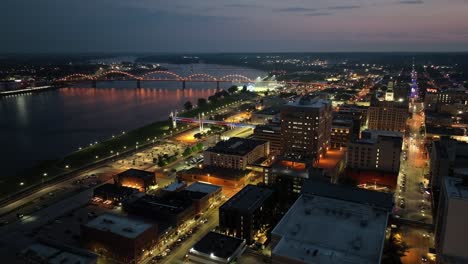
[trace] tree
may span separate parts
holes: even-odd
[[[197,134],[194,134],[194,138],[197,139],[202,139],[203,138],[203,134],[199,133],[195,133]]]
[[[228,92],[232,94],[238,91],[238,86],[236,85],[234,85],[228,88]]]
[[[183,156],[187,156],[191,154],[192,152],[191,148],[189,147],[188,147],[184,150],[183,155]]]
[[[244,85],[242,89],[242,92],[247,92],[247,85]]]
[[[395,235],[392,234],[390,238],[386,241],[385,242],[381,263],[384,264],[402,264],[401,257],[406,256],[406,252],[408,251],[409,247],[406,243],[402,241],[395,238]]]
[[[203,107],[207,105],[207,100],[204,98],[198,98],[197,103],[198,107]]]
[[[209,96],[208,99],[210,102],[214,102],[218,100],[218,97],[215,95],[211,95],[213,96]]]
[[[192,103],[189,101],[188,101],[184,103],[184,109],[187,110],[191,110],[193,107]]]
[[[197,143],[196,146],[198,150],[199,151],[203,150],[203,144],[201,143]]]

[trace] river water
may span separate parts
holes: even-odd
[[[139,127],[152,122],[167,119],[171,111],[182,108],[184,103],[189,100],[195,104],[198,98],[206,98],[216,92],[216,83],[187,83],[185,91],[181,89],[182,84],[177,82],[142,82],[143,89],[136,89],[136,82],[130,81],[99,82],[96,88],[90,88],[90,83],[77,84],[71,87],[31,94],[19,95],[0,98],[0,178],[13,176],[23,169],[34,165],[41,161],[60,157],[92,142],[108,139],[113,135]],[[253,79],[259,76],[265,76],[264,72],[252,69],[207,64],[179,65],[161,64],[167,69],[180,75],[185,76],[195,73],[204,73],[219,77],[230,74],[240,74]],[[220,84],[225,88],[232,84]]]

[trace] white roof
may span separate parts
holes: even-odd
[[[379,263],[387,224],[388,212],[368,205],[307,194],[302,194],[272,232],[272,236],[279,236],[280,240],[271,253],[306,263],[318,263],[323,264],[332,263],[336,264],[351,263],[361,264],[366,263]]]
[[[97,217],[86,224],[86,226],[96,229],[113,233],[124,237],[131,238],[135,238],[148,229],[153,225],[142,220],[110,214],[104,214]]]

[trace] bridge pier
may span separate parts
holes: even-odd
[[[92,80],[92,88],[97,88],[97,81],[96,80]]]
[[[137,81],[137,88],[141,88],[141,81],[139,78]]]
[[[182,83],[182,88],[184,91],[186,87],[186,83],[185,79]]]
[[[220,90],[220,82],[218,81],[216,81],[216,91],[219,92]]]

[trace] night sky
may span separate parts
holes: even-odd
[[[15,52],[198,52],[234,52],[341,51],[468,51],[468,0],[276,0],[129,0],[0,0],[0,53]]]

